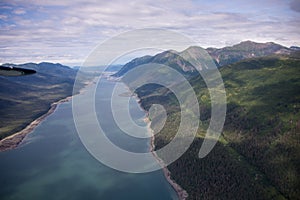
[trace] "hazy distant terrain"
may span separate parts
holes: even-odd
[[[259,44],[247,41],[234,46],[220,49],[207,49],[219,66],[225,86],[227,97],[227,115],[224,130],[220,139],[213,151],[205,159],[199,159],[198,154],[205,132],[210,120],[210,97],[204,81],[199,74],[190,73],[186,68],[189,56],[195,58],[197,54],[197,47],[192,47],[178,54],[185,55],[186,63],[181,62],[181,57],[169,51],[153,56],[138,58],[126,64],[115,76],[121,76],[131,69],[141,64],[150,63],[162,63],[172,67],[182,73],[186,74],[197,95],[201,112],[201,118],[203,125],[199,128],[197,137],[191,146],[183,156],[168,167],[173,177],[189,194],[189,199],[298,199],[300,195],[300,95],[300,55],[296,48],[288,48],[272,43]],[[166,145],[173,137],[176,132],[180,122],[180,111],[175,95],[166,88],[158,85],[145,85],[136,91],[143,107],[148,110],[152,104],[162,104],[167,109],[168,117],[166,124],[162,131],[156,135],[155,144],[157,149]],[[155,118],[150,126],[155,130]]]

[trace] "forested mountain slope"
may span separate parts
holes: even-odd
[[[189,199],[298,199],[300,195],[300,105],[300,67],[299,52],[291,55],[281,55],[247,59],[219,68],[225,85],[227,97],[227,111],[226,120],[222,136],[213,151],[203,159],[198,159],[198,153],[207,127],[210,119],[210,97],[205,84],[200,76],[194,76],[189,80],[197,95],[201,112],[202,124],[198,131],[198,135],[189,149],[183,156],[168,167],[173,177],[189,194]],[[145,85],[136,91],[143,107],[148,110],[152,104],[163,104],[167,110],[168,118],[164,128],[155,136],[155,144],[157,149],[161,148],[171,140],[176,132],[180,121],[180,111],[175,95],[166,88],[158,85]],[[155,130],[156,122],[153,118],[151,127]]]

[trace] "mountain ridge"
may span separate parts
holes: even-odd
[[[190,75],[196,72],[195,66],[199,70],[205,69],[210,67],[213,63],[210,63],[213,61],[216,66],[219,67],[234,63],[248,58],[256,58],[265,56],[276,55],[288,55],[298,50],[297,46],[289,48],[273,42],[259,43],[247,40],[235,45],[221,48],[204,48],[197,46],[191,46],[184,50],[179,52],[172,50],[168,50],[157,54],[153,56],[146,55],[142,57],[136,58],[127,63],[122,67],[120,71],[113,75],[115,77],[119,77],[123,76],[126,72],[138,66],[143,64],[156,63],[166,65],[171,67],[185,74]]]
[[[0,76],[0,139],[2,139],[10,135],[23,129],[34,120],[46,113],[49,109],[51,104],[72,95],[74,89],[74,93],[78,92],[83,87],[85,86],[85,82],[92,76],[89,74],[83,73],[64,65],[57,63],[56,64],[45,62],[35,64],[37,63],[14,64],[8,63],[3,66],[14,66],[29,69],[33,69],[37,72],[33,75],[12,77]],[[76,77],[81,84],[79,84],[81,88],[73,88],[73,85]]]
[[[227,111],[225,125],[220,138],[213,150],[204,159],[199,159],[198,153],[211,118],[211,105],[209,92],[204,81],[200,75],[187,78],[197,96],[199,104],[201,125],[197,135],[189,149],[177,160],[168,166],[173,179],[187,191],[189,195],[188,199],[297,199],[300,194],[299,188],[300,179],[299,170],[300,148],[299,144],[300,118],[300,95],[299,91],[300,83],[300,58],[288,55],[273,55],[263,57],[246,59],[221,67],[220,72],[224,81],[227,98]],[[164,106],[168,116],[164,128],[155,135],[155,146],[157,150],[168,144],[174,137],[181,122],[180,107],[175,95],[165,87],[147,84],[139,88],[135,92],[140,100],[141,106],[147,111],[154,104],[159,104]],[[151,129],[156,130],[157,121],[154,117],[151,122]]]

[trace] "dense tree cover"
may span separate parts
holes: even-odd
[[[225,66],[220,69],[227,93],[227,116],[222,136],[213,151],[203,159],[198,159],[198,152],[202,142],[205,131],[210,119],[210,97],[203,81],[200,76],[191,77],[190,81],[198,97],[201,114],[200,118],[203,122],[198,131],[198,136],[185,154],[175,162],[169,166],[172,176],[189,194],[189,199],[298,199],[300,195],[300,92],[300,61],[298,56],[285,57],[275,56],[245,60],[234,64]],[[175,96],[169,91],[161,86],[147,85],[136,91],[141,100],[141,104],[147,111],[153,103],[159,103],[164,105],[167,110],[168,118],[164,128],[156,135],[155,144],[157,149],[161,148],[171,140],[176,132],[180,121],[180,113]],[[151,127],[155,129],[155,123],[151,123]]]

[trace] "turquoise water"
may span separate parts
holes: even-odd
[[[32,133],[28,135],[22,145],[16,149],[0,153],[0,199],[4,200],[8,199],[13,200],[49,200],[70,199],[75,200],[90,199],[88,200],[117,199],[163,199],[178,199],[176,193],[166,180],[161,170],[144,174],[133,174],[116,171],[102,164],[91,156],[82,144],[77,134],[73,120],[72,113],[72,103],[68,102],[59,105],[55,112],[44,120]],[[117,145],[125,149],[137,152],[146,152],[149,147],[149,139],[137,139],[123,134],[116,127],[112,119],[108,118],[100,119],[105,121],[103,124],[110,135],[107,136]],[[100,117],[102,111],[109,108],[104,104],[107,100],[105,95],[107,91],[111,89],[113,82],[106,82],[102,87],[98,87],[96,97],[97,98],[96,105],[97,113]],[[132,100],[130,103],[130,111],[131,115],[136,122],[141,125],[145,125],[142,120],[146,114],[139,107],[136,101]],[[83,93],[76,98],[85,98]]]

